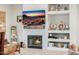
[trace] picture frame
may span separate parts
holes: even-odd
[[[18,15],[20,16],[17,16],[17,22],[21,22],[23,18],[22,15]]]
[[[23,11],[23,18],[22,23],[24,27],[24,29],[45,29],[45,10],[31,10],[27,11]]]
[[[17,30],[16,26],[11,26],[11,43],[13,41],[17,41]]]

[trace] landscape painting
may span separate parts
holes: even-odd
[[[23,19],[22,23],[25,29],[44,29],[45,27],[45,10],[34,10],[30,11],[23,11]]]

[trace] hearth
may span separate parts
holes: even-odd
[[[42,36],[40,35],[28,35],[28,48],[37,48],[42,49]]]

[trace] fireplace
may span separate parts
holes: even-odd
[[[42,35],[28,35],[28,48],[37,48],[42,49]]]

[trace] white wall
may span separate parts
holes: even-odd
[[[17,31],[18,37],[18,41],[23,41],[23,30],[24,30],[21,23],[17,23],[17,17],[18,15],[22,15],[23,7],[23,5],[21,4],[14,4],[13,6],[12,4],[13,12],[13,18],[14,22],[13,20],[14,24],[11,24],[17,26]]]
[[[43,37],[43,48],[46,48],[47,44],[47,39],[45,35],[45,30],[44,29],[40,30],[42,29],[35,30],[37,29],[29,29],[31,30],[27,29],[23,29],[23,27],[21,23],[17,23],[17,25],[18,37],[19,41],[22,41],[26,43],[26,48],[27,46],[27,35],[42,35]],[[30,4],[25,4],[25,6],[24,4],[22,8],[22,5],[13,5],[14,9],[12,10],[16,10],[14,12],[15,17],[14,15],[14,19],[18,19],[16,17],[17,15],[21,15],[21,11],[22,11],[25,10],[23,11],[32,10],[45,10],[46,6],[47,5],[38,4],[34,5]],[[24,10],[22,10],[22,9],[23,9]]]
[[[23,38],[26,43],[27,41],[27,35],[42,35],[43,39],[42,37],[43,41],[42,39],[43,45],[42,44],[43,48],[46,48],[47,44],[47,39],[45,35],[45,30],[43,28],[42,30],[40,29],[35,30],[37,29],[29,29],[31,30],[27,29],[24,29],[23,34],[24,37]],[[24,6],[23,4],[23,9],[24,11],[31,10],[45,10],[46,9],[46,5],[42,4],[25,4]]]
[[[19,41],[22,41],[26,43],[26,47],[27,45],[27,35],[42,35],[43,37],[43,48],[46,48],[47,46],[47,36],[44,36],[47,34],[45,30],[44,29],[40,30],[41,29],[37,30],[33,29],[28,30],[30,29],[23,29],[23,27],[21,23],[16,23],[18,31],[18,37]],[[76,43],[79,44],[79,40],[76,39],[79,39],[79,35],[78,37],[79,33],[78,32],[79,28],[77,28],[78,24],[78,20],[79,22],[78,17],[78,13],[79,15],[78,10],[79,8],[76,8],[79,6],[75,5],[71,5],[71,13],[70,18],[71,19],[70,22],[71,27],[70,25],[71,29],[71,32],[70,30],[71,36],[71,41],[72,43]],[[46,9],[46,6],[48,5],[40,4],[26,4],[22,5],[13,5],[14,10],[13,8],[14,12],[14,16],[15,14],[14,19],[16,19],[14,22],[16,22],[17,19],[17,15],[21,15],[22,14],[21,11],[25,10],[23,11],[32,10],[37,10]]]
[[[79,4],[75,4],[77,5],[72,5],[71,9],[72,7],[71,11],[72,9],[71,13],[72,11],[71,15],[72,13],[71,18],[71,22],[70,20],[71,26],[71,35],[72,33],[71,37],[71,41],[78,45],[79,47]]]
[[[77,44],[79,47],[79,3],[77,6]]]
[[[42,10],[46,9],[46,5],[44,4],[24,4],[23,6],[23,10],[41,10],[42,8]]]
[[[70,5],[70,32],[71,38],[70,36],[71,40],[71,43],[76,44],[77,44],[77,40],[76,42],[77,38],[77,5]]]

